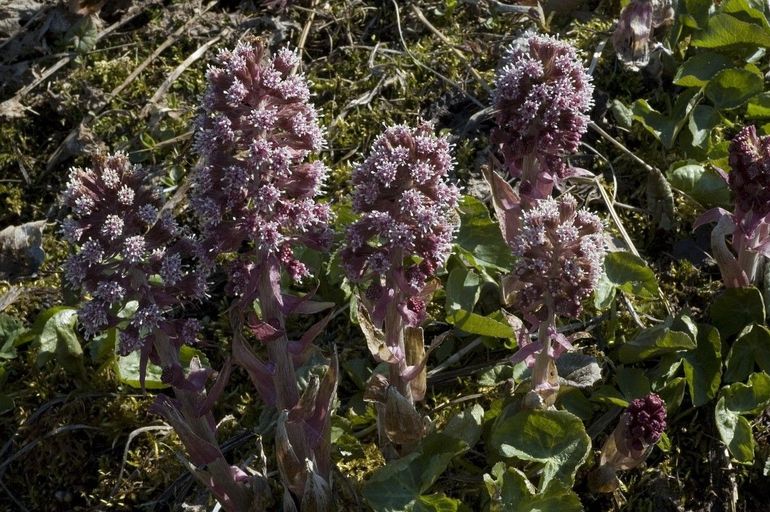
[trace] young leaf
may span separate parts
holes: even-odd
[[[683,359],[685,376],[693,406],[700,407],[715,397],[719,389],[721,378],[721,342],[718,329],[701,323],[698,327],[697,342],[697,347],[693,350],[686,352]]]
[[[731,347],[726,361],[725,382],[736,382],[745,380],[754,369],[755,365],[765,372],[770,372],[770,331],[764,325],[753,324],[742,331]]]
[[[510,249],[503,239],[499,226],[490,217],[489,212],[483,202],[471,196],[464,196],[460,201],[461,223],[460,228],[455,240],[456,245],[462,250],[464,256],[473,260],[472,264],[482,267],[490,268],[495,270],[506,271],[511,268],[513,261]]]

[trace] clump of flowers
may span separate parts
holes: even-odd
[[[512,45],[506,53],[496,74],[493,104],[497,126],[492,130],[491,141],[500,148],[506,169],[512,176],[521,178],[520,189],[522,195],[534,198],[546,198],[561,181],[580,172],[565,163],[564,158],[576,151],[589,122],[588,112],[592,105],[593,87],[591,77],[580,62],[574,48],[568,44],[549,36],[526,34],[523,38]]]
[[[308,85],[304,78],[292,73],[299,57],[293,52],[284,48],[270,58],[262,44],[240,43],[233,51],[220,51],[217,65],[210,68],[207,74],[209,85],[202,101],[203,111],[198,120],[196,147],[205,163],[194,173],[191,206],[198,217],[210,254],[238,251],[245,242],[256,251],[278,259],[291,277],[298,280],[309,275],[305,265],[294,257],[293,248],[297,243],[316,248],[326,247],[331,239],[328,223],[330,216],[329,206],[315,201],[328,170],[321,161],[307,161],[309,155],[321,149],[325,143],[310,96]],[[232,283],[238,289],[242,283]]]
[[[574,318],[580,314],[583,302],[593,291],[601,275],[605,249],[602,221],[594,214],[584,209],[577,209],[577,200],[569,194],[558,199],[548,198],[540,200],[522,214],[520,228],[509,241],[513,254],[518,258],[513,273],[504,283],[505,302],[514,304],[531,318],[541,321],[546,320],[550,314]]]
[[[406,372],[409,365],[424,365],[424,361],[406,361],[405,333],[418,327],[426,318],[426,301],[434,286],[429,281],[445,262],[451,250],[453,234],[459,224],[456,213],[459,191],[455,186],[447,183],[446,179],[454,164],[446,138],[435,137],[431,123],[422,123],[415,128],[399,125],[390,127],[376,139],[369,155],[353,174],[354,193],[353,208],[361,217],[348,229],[346,245],[341,254],[346,273],[352,281],[366,287],[365,295],[361,299],[375,329],[384,329],[384,350],[372,351],[376,357],[392,364],[388,381],[409,404],[423,396],[414,393],[409,384],[414,372]],[[420,330],[419,344],[423,344]],[[400,399],[390,394],[393,400]]]
[[[195,343],[198,321],[173,318],[173,310],[180,305],[201,298],[205,292],[206,270],[198,261],[199,247],[197,241],[176,223],[171,211],[163,208],[160,193],[147,185],[148,177],[144,170],[130,163],[125,153],[111,155],[98,154],[93,157],[91,168],[73,168],[64,195],[64,203],[72,209],[72,216],[63,222],[62,234],[77,250],[64,264],[65,280],[86,298],[78,313],[80,325],[89,337],[113,327],[120,327],[119,351],[123,356],[137,350],[141,352],[141,382],[149,359],[163,368],[163,380],[174,388],[175,399],[160,394],[153,408],[173,425],[198,469],[193,472],[204,485],[208,486],[228,510],[242,510],[251,500],[252,487],[246,474],[236,467],[229,465],[218,446],[211,407],[218,393],[207,395],[205,385],[213,370],[201,366],[196,357],[186,373],[178,357],[181,345]],[[136,308],[133,315],[127,312],[131,304]]]
[[[707,212],[696,222],[696,226],[713,221],[718,222],[711,235],[712,249],[726,287],[745,287],[758,282],[766,256],[770,256],[770,136],[758,137],[755,126],[747,126],[738,133],[730,145],[729,154],[730,173],[722,176],[727,182],[732,193],[735,206],[732,214],[720,208]],[[735,255],[729,250],[726,240],[727,236],[731,236],[731,245]]]
[[[287,492],[285,506],[327,510],[330,505],[330,413],[336,386],[336,361],[330,362],[325,379],[311,381],[302,394],[295,366],[307,360],[312,341],[320,333],[328,317],[309,329],[299,340],[288,340],[284,316],[303,308],[316,311],[307,297],[300,299],[283,293],[280,285],[281,269],[297,282],[309,275],[309,271],[294,253],[298,246],[327,250],[331,241],[330,208],[316,200],[328,170],[322,162],[308,160],[311,154],[323,148],[325,141],[305,78],[294,73],[299,56],[286,48],[271,56],[260,41],[252,41],[219,53],[216,65],[207,70],[208,88],[203,99],[195,145],[204,162],[194,171],[191,205],[199,220],[207,260],[222,254],[230,255],[229,290],[237,298],[231,309],[234,361],[244,367],[265,402],[278,408],[279,416],[276,439],[279,470]],[[266,346],[269,362],[260,360],[247,344],[243,332],[246,327]]]
[[[655,393],[651,393],[644,397],[633,400],[621,416],[616,428],[603,444],[599,468],[591,475],[590,482],[593,489],[597,492],[611,492],[617,488],[618,484],[616,473],[621,470],[633,469],[646,459],[652,448],[660,439],[666,428],[666,410],[664,401]]]
[[[550,198],[538,200],[522,213],[517,230],[508,235],[508,242],[517,260],[513,273],[503,278],[502,291],[504,301],[517,307],[531,326],[538,331],[538,343],[529,342],[529,336],[522,336],[520,349],[514,356],[514,362],[526,360],[533,369],[532,393],[529,399],[533,406],[549,405],[559,389],[554,361],[561,353],[573,347],[568,339],[557,331],[555,317],[575,318],[580,314],[583,302],[594,290],[601,275],[606,249],[602,223],[596,215],[584,209],[578,209],[576,200],[569,194],[558,199]]]
[[[427,282],[443,264],[450,253],[453,234],[457,227],[456,210],[459,194],[458,188],[445,182],[453,163],[447,139],[434,136],[430,123],[423,123],[416,128],[400,125],[389,128],[377,138],[368,157],[353,173],[352,181],[355,188],[353,202],[354,211],[362,217],[348,229],[347,244],[342,254],[347,275],[355,282],[370,281],[367,296],[374,301],[374,318],[377,323],[382,321],[388,304],[395,298],[400,313],[409,326],[418,326],[425,318],[425,305],[421,294]]]
[[[127,303],[135,301],[138,308],[129,323],[120,330],[119,350],[122,355],[141,349],[148,355],[152,350],[152,343],[146,343],[147,338],[159,330],[176,340],[179,345],[194,342],[196,330],[192,327],[194,322],[177,320],[168,317],[168,313],[183,300],[199,299],[204,295],[206,274],[193,259],[198,249],[197,242],[178,225],[169,210],[163,210],[159,192],[146,186],[146,172],[130,162],[124,153],[112,155],[97,154],[92,158],[92,168],[73,168],[63,197],[64,203],[71,208],[73,216],[63,221],[62,232],[64,239],[80,249],[64,263],[65,280],[75,289],[91,297],[79,310],[79,323],[88,337],[124,321],[118,314]]]

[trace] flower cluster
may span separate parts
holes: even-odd
[[[624,415],[626,438],[626,444],[634,450],[640,451],[651,445],[657,443],[666,427],[666,414],[665,403],[658,395],[651,393],[645,397],[633,400],[626,410]]]
[[[573,171],[564,162],[563,158],[577,150],[581,138],[587,129],[589,119],[587,112],[592,104],[593,85],[590,77],[580,62],[573,47],[552,37],[528,34],[508,50],[496,75],[493,99],[497,125],[492,134],[492,143],[500,146],[508,170],[512,176],[522,177],[522,192],[527,194],[529,189],[543,186],[538,181],[553,183],[572,175]],[[527,157],[538,159],[538,167],[530,177],[524,163]]]
[[[738,133],[731,143],[729,150],[729,161],[731,169],[729,174],[721,173],[732,192],[735,207],[732,213],[717,207],[705,213],[696,221],[694,227],[711,222],[716,222],[711,237],[712,253],[720,269],[724,284],[728,287],[746,287],[759,281],[764,261],[770,254],[770,159],[770,137],[758,137],[755,126],[747,126]],[[726,241],[729,236],[732,253]]]
[[[62,234],[66,240],[80,249],[64,263],[65,279],[74,288],[89,294],[91,299],[80,308],[79,321],[86,334],[90,336],[116,325],[122,320],[118,315],[127,304],[136,302],[136,311],[128,326],[121,330],[120,353],[127,354],[142,347],[144,338],[158,328],[181,343],[194,341],[195,331],[194,321],[175,321],[167,318],[168,311],[183,299],[201,298],[205,292],[206,272],[190,264],[198,251],[197,242],[180,228],[168,210],[163,210],[159,192],[145,185],[146,173],[139,167],[130,163],[125,153],[111,155],[98,154],[93,157],[91,169],[73,168],[63,198],[73,215],[62,223]]]
[[[732,140],[729,151],[729,163],[732,171],[728,175],[728,184],[733,193],[736,209],[736,214],[741,220],[741,226],[748,234],[755,228],[758,223],[770,214],[770,136],[758,137],[755,126],[751,125],[744,128]]]
[[[316,248],[326,247],[331,240],[329,227],[330,208],[315,201],[327,172],[326,166],[321,161],[307,162],[309,154],[320,150],[325,143],[315,109],[309,101],[310,93],[305,79],[293,73],[299,57],[286,48],[270,58],[262,44],[241,43],[232,51],[222,50],[218,56],[218,65],[209,69],[207,75],[209,85],[202,102],[204,110],[198,120],[196,147],[204,162],[194,173],[191,205],[200,222],[209,254],[238,251],[245,242],[262,254],[278,257],[290,275],[297,280],[306,276],[309,272],[294,256],[292,248],[297,241]]]
[[[614,431],[606,440],[602,448],[599,467],[589,475],[589,486],[595,492],[612,492],[618,488],[617,471],[632,469],[642,463],[648,456],[652,448],[660,439],[666,427],[666,410],[664,401],[656,394],[651,393],[644,397],[633,400],[621,417]]]
[[[445,261],[451,250],[452,236],[458,224],[455,212],[458,203],[459,191],[454,185],[447,184],[445,180],[453,165],[449,144],[445,138],[435,137],[431,123],[425,122],[414,128],[398,125],[389,128],[377,138],[368,157],[353,173],[352,181],[355,188],[352,208],[362,216],[347,231],[347,245],[341,254],[348,277],[357,283],[374,277],[367,295],[374,300],[384,295],[382,278],[390,276],[394,282],[384,286],[398,286],[408,311],[416,314],[406,320],[415,326],[424,315],[425,305],[420,295],[427,281]]]
[[[523,212],[519,229],[512,238],[510,245],[514,254],[518,259],[509,288],[504,290],[508,300],[516,304],[521,310],[542,320],[549,300],[554,314],[575,317],[580,313],[582,302],[594,289],[601,274],[606,249],[602,223],[597,216],[584,209],[577,209],[577,202],[572,196],[566,195],[557,200],[552,198],[540,199],[529,209]]]

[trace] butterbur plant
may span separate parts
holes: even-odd
[[[205,292],[206,268],[200,264],[198,242],[176,223],[171,211],[163,209],[160,194],[148,185],[146,173],[139,167],[131,164],[124,153],[112,155],[97,154],[93,157],[91,168],[73,168],[64,195],[64,203],[71,208],[72,216],[63,222],[62,235],[76,249],[64,265],[65,280],[86,299],[78,311],[80,325],[88,337],[119,327],[118,352],[124,356],[138,350],[140,354],[142,385],[149,360],[160,365],[163,371],[162,380],[173,388],[174,397],[159,395],[153,408],[175,428],[191,459],[195,476],[212,491],[228,510],[249,510],[252,490],[245,472],[228,464],[217,444],[215,426],[211,408],[229,371],[229,362],[220,374],[221,379],[207,395],[206,383],[213,372],[194,357],[186,372],[180,361],[181,345],[195,345],[198,325],[195,320],[174,318],[174,308],[201,298]]]
[[[550,196],[554,188],[567,178],[584,173],[565,162],[565,158],[577,150],[581,138],[587,129],[589,118],[587,114],[592,105],[593,86],[591,77],[585,70],[572,46],[553,37],[527,33],[510,47],[504,56],[495,78],[493,100],[493,107],[497,126],[491,132],[491,142],[502,154],[504,167],[511,176],[520,178],[519,190],[523,198],[537,199]]]
[[[660,439],[666,428],[666,410],[664,401],[655,393],[651,393],[644,397],[633,400],[622,414],[618,423],[612,434],[606,440],[602,448],[599,467],[590,475],[589,482],[594,492],[611,492],[618,488],[617,471],[634,469],[647,458],[652,448]]]
[[[361,217],[348,229],[346,243],[341,255],[347,276],[365,291],[359,298],[359,321],[368,339],[369,347],[376,359],[389,364],[387,376],[374,375],[366,395],[376,402],[381,439],[397,445],[407,445],[419,439],[424,431],[421,418],[414,409],[414,402],[422,399],[425,391],[424,373],[427,356],[420,326],[426,318],[426,305],[436,285],[433,278],[450,253],[453,234],[458,225],[457,208],[459,190],[445,181],[454,164],[446,138],[434,136],[432,124],[422,123],[415,128],[399,125],[390,127],[376,139],[369,155],[354,171],[352,179],[354,187],[353,209]]]
[[[766,257],[770,255],[770,136],[758,137],[755,126],[746,126],[732,140],[729,150],[729,162],[731,170],[730,174],[720,173],[727,182],[733,196],[734,208],[732,214],[718,207],[705,213],[696,222],[695,227],[710,222],[717,222],[711,234],[711,243],[713,255],[718,265],[726,287],[746,287],[757,283],[761,276]],[[728,248],[727,239],[729,235],[733,252]]]
[[[193,173],[191,204],[201,226],[203,250],[209,262],[224,254],[229,261],[229,291],[235,298],[230,309],[234,361],[245,368],[265,403],[276,406],[279,414],[276,436],[276,451],[280,473],[286,489],[284,509],[327,510],[330,506],[330,414],[336,386],[336,360],[330,363],[323,379],[315,378],[302,390],[296,369],[310,358],[314,338],[320,333],[329,316],[309,329],[298,341],[287,338],[286,316],[292,313],[311,313],[323,308],[306,297],[287,295],[281,289],[281,272],[285,272],[294,282],[309,277],[309,271],[294,253],[300,247],[327,249],[331,239],[329,206],[316,201],[328,169],[321,161],[309,161],[310,154],[321,150],[325,143],[306,80],[293,72],[298,62],[297,54],[285,48],[271,57],[261,42],[240,43],[233,51],[220,51],[216,65],[207,70],[208,88],[203,99],[195,144],[203,162]],[[247,343],[244,334],[247,327],[265,347],[268,359],[264,362]]]
[[[581,312],[583,301],[591,295],[601,276],[605,251],[605,242],[602,223],[596,215],[584,209],[578,209],[576,201],[570,194],[557,199],[549,198],[539,200],[522,213],[519,228],[508,242],[517,259],[513,272],[502,280],[502,292],[504,303],[511,304],[524,315],[525,320],[538,334],[538,343],[529,342],[529,336],[522,336],[520,350],[513,356],[514,363],[525,359],[532,368],[532,391],[528,397],[529,407],[551,406],[559,389],[554,360],[562,353],[572,348],[569,339],[557,331],[556,318],[577,318]]]

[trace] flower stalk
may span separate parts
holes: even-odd
[[[390,127],[376,139],[370,154],[353,173],[354,195],[353,208],[361,217],[348,229],[346,244],[341,254],[347,277],[366,290],[359,298],[359,321],[373,356],[389,365],[387,376],[375,374],[370,382],[365,397],[377,406],[381,448],[389,457],[406,450],[425,433],[423,421],[413,404],[423,399],[426,358],[437,343],[436,339],[426,353],[421,325],[427,317],[426,304],[436,287],[433,277],[449,256],[453,234],[458,225],[456,210],[459,190],[445,181],[453,165],[448,142],[434,135],[432,125],[424,123],[414,128],[403,125]]]
[[[329,206],[317,201],[328,168],[321,161],[310,161],[309,156],[323,148],[325,142],[305,78],[294,73],[299,59],[294,52],[284,49],[271,56],[260,41],[252,41],[220,53],[216,64],[207,73],[209,85],[202,102],[203,110],[199,118],[196,145],[203,162],[194,172],[191,204],[201,227],[204,251],[212,266],[219,255],[230,256],[228,291],[234,298],[230,312],[234,361],[246,370],[265,404],[276,406],[279,414],[276,441],[279,471],[286,490],[285,509],[328,510],[331,502],[330,417],[336,386],[336,359],[329,362],[323,382],[315,381],[301,389],[297,370],[313,353],[312,343],[330,317],[321,320],[297,340],[290,340],[285,325],[289,314],[324,310],[306,297],[301,298],[285,294],[281,288],[281,273],[299,282],[311,274],[294,253],[298,248],[327,249],[331,241]],[[266,349],[267,361],[261,360],[242,334],[247,327]]]

